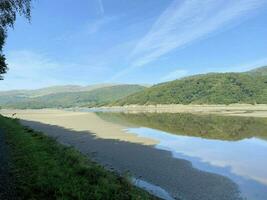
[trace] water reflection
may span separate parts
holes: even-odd
[[[263,139],[267,139],[267,118],[236,117],[231,116],[201,115],[197,115],[185,113],[142,113],[138,114],[118,113],[106,113],[102,112],[96,114],[103,119],[128,126],[137,127],[146,127],[164,131],[170,133],[180,135],[194,136],[199,137],[211,139],[226,140],[240,140],[246,138],[257,137]]]
[[[243,196],[248,199],[263,200],[267,199],[267,159],[266,155],[267,149],[267,124],[266,119],[249,118],[241,117],[204,116],[200,116],[189,114],[136,114],[114,113],[99,113],[98,115],[103,119],[126,125],[129,127],[126,131],[130,133],[136,134],[141,137],[151,138],[158,141],[156,148],[171,151],[174,157],[188,160],[198,169],[223,175],[228,177],[238,184]]]

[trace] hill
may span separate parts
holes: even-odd
[[[61,107],[63,108],[79,106],[85,106],[89,107],[101,105],[106,104],[119,99],[127,96],[134,93],[142,91],[145,87],[137,85],[114,85],[110,86],[102,85],[101,87],[99,86],[84,87],[76,86],[64,86],[41,89],[37,91],[23,91],[15,92],[13,91],[8,94],[6,91],[5,94],[0,96],[0,106],[4,108],[18,108],[22,109],[31,108],[37,109],[38,108],[56,108]],[[24,96],[20,95],[24,93]],[[82,91],[87,90],[88,91]]]
[[[0,96],[4,96],[21,97],[35,97],[47,95],[52,94],[68,92],[69,92],[90,91],[96,89],[110,86],[114,86],[116,84],[98,84],[94,85],[84,86],[74,85],[70,85],[54,86],[48,87],[32,90],[20,90],[0,91]]]
[[[248,72],[238,73],[212,73],[192,76],[168,82],[155,85],[142,91],[112,103],[111,105],[121,105],[138,104],[142,105],[147,104],[229,104],[236,103],[267,104],[267,67],[261,67]]]

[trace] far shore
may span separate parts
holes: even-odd
[[[212,114],[225,115],[234,116],[257,117],[267,117],[267,104],[254,104],[256,105],[248,104],[241,104],[219,105],[193,105],[169,104],[161,105],[136,105],[114,106],[107,106],[92,108],[92,110],[99,110],[108,111],[136,113],[148,112],[165,113],[185,113],[206,114]]]
[[[18,112],[19,113],[25,111],[50,111],[52,110],[57,111],[71,111],[82,112],[86,111],[97,112],[105,111],[110,112],[115,112],[138,113],[148,113],[146,112],[155,113],[179,113],[206,114],[211,114],[229,116],[254,117],[267,118],[267,104],[254,104],[256,105],[248,104],[232,104],[226,105],[220,104],[214,105],[216,104],[210,105],[206,104],[200,105],[188,104],[190,105],[174,104],[160,104],[156,105],[135,105],[113,106],[105,106],[88,108],[86,107],[59,108],[54,108],[32,109],[6,109],[4,108],[0,109],[0,113],[14,113]]]

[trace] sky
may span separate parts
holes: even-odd
[[[195,74],[213,72],[240,72],[267,65],[267,0],[261,0],[145,0],[44,0],[33,0],[32,18],[30,23],[26,20],[20,17],[16,21],[14,29],[9,30],[4,51],[6,55],[9,68],[8,74],[4,75],[5,80],[0,81],[0,90],[25,89],[33,89],[55,85],[86,85],[104,83],[122,83],[153,84],[168,81]]]

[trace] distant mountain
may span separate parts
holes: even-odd
[[[42,96],[46,95],[53,94],[68,92],[73,92],[90,91],[96,89],[105,87],[109,86],[113,86],[117,84],[97,84],[95,85],[83,86],[75,85],[71,85],[53,86],[39,89],[31,90],[20,90],[0,91],[0,96],[6,96],[25,97],[35,97]]]
[[[127,96],[134,93],[139,92],[145,89],[145,86],[133,85],[95,85],[91,86],[84,87],[78,86],[58,86],[40,89],[38,90],[26,90],[18,91],[0,92],[0,106],[4,108],[18,108],[22,109],[31,108],[37,109],[38,108],[54,108],[63,107],[61,108],[80,106],[87,106],[89,107],[103,105]]]
[[[243,103],[252,103],[267,104],[267,67],[263,67],[242,73],[212,73],[192,76],[156,85],[146,89],[145,90],[116,101],[109,105],[121,105],[138,104],[142,105],[147,104],[220,104]]]

